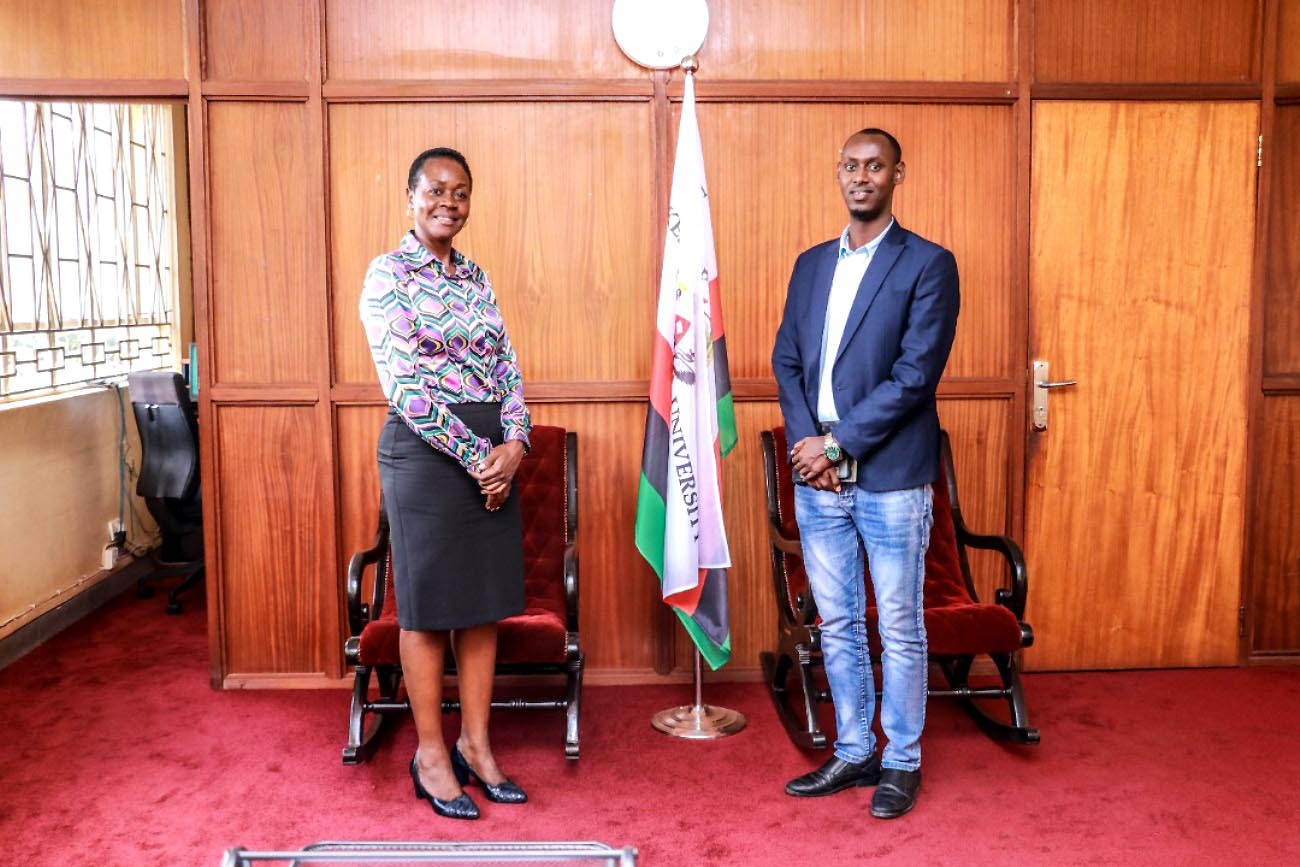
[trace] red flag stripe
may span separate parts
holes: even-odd
[[[671,418],[671,402],[673,354],[672,349],[667,340],[657,332],[653,341],[652,369],[649,392],[650,401],[656,412],[666,421]]]
[[[708,570],[700,569],[700,582],[692,589],[686,590],[664,597],[664,602],[683,611],[689,615],[694,615],[702,595]]]
[[[710,303],[710,319],[713,341],[715,342],[723,338],[725,333],[723,323],[722,306],[720,300],[720,288],[718,279],[716,275],[709,283]]]

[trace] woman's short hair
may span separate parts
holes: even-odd
[[[419,184],[419,177],[425,163],[432,159],[449,159],[457,163],[464,169],[471,188],[473,183],[471,170],[466,159],[463,154],[454,149],[446,147],[437,147],[426,150],[419,154],[411,164],[408,175],[408,189],[414,191]]]

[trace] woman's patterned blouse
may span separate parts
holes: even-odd
[[[491,441],[472,432],[448,407],[449,403],[500,402],[505,441],[518,440],[528,447],[531,421],[523,396],[522,376],[490,283],[484,271],[456,250],[451,253],[451,274],[409,231],[397,250],[377,257],[370,265],[361,295],[360,312],[378,375],[387,398],[412,431],[471,470],[491,452]]]

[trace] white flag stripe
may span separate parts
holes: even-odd
[[[668,484],[665,511],[663,593],[665,597],[699,586],[701,569],[729,568],[730,556],[722,514],[717,457],[718,419],[713,366],[709,284],[717,272],[702,151],[696,115],[693,76],[687,75],[673,174],[657,319],[659,331],[674,348]]]

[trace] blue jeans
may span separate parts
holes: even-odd
[[[795,486],[795,507],[810,586],[822,620],[820,627],[824,664],[835,710],[837,730],[835,756],[857,764],[872,757],[875,746],[871,725],[875,709],[875,691],[865,619],[864,549],[870,565],[883,648],[881,722],[888,743],[882,756],[882,767],[917,771],[921,762],[920,738],[925,722],[928,673],[927,641],[923,615],[924,562],[933,520],[931,486],[875,493],[849,483],[839,493]]]

